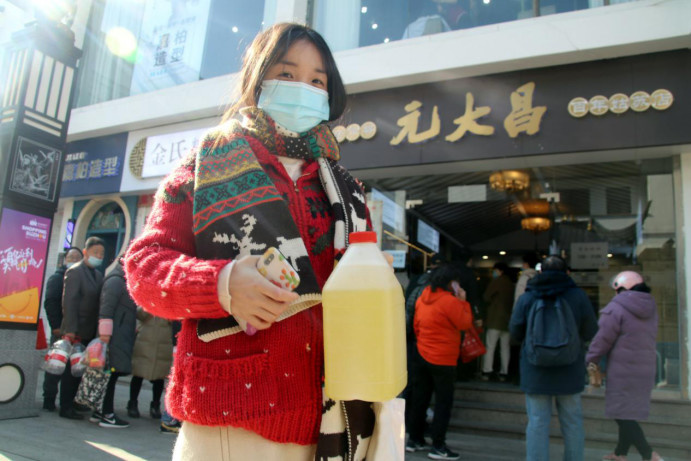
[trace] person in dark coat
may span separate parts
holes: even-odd
[[[137,307],[127,291],[125,275],[121,259],[114,269],[105,277],[100,299],[99,328],[99,335],[101,340],[108,344],[108,365],[111,371],[103,401],[101,412],[94,412],[91,419],[98,423],[100,427],[116,427],[120,428],[129,426],[128,422],[121,419],[114,413],[114,402],[115,386],[119,377],[130,374],[132,370],[132,356],[135,340]]]
[[[486,325],[487,329],[486,340],[486,347],[487,351],[483,358],[482,375],[482,380],[488,380],[493,371],[495,347],[498,341],[501,345],[499,378],[501,382],[507,380],[510,357],[509,323],[514,302],[514,285],[508,274],[508,266],[502,262],[497,262],[493,268],[493,279],[489,284],[484,294],[483,298],[487,305]]]
[[[648,287],[640,274],[632,271],[625,271],[615,277],[612,284],[617,294],[607,306],[600,312],[599,329],[589,348],[586,358],[589,367],[595,368],[603,357],[607,357],[605,404],[605,417],[615,419],[619,429],[618,443],[613,453],[606,455],[603,459],[618,461],[625,461],[631,445],[635,446],[643,460],[661,461],[660,457],[649,445],[641,428],[637,421],[644,420],[649,416],[651,392],[654,386],[656,358],[656,339],[658,323],[657,307]]]
[[[473,320],[474,326],[478,329],[483,328],[483,322],[480,310],[481,297],[477,281],[477,276],[472,266],[472,251],[466,247],[454,250],[454,260],[452,264],[459,274],[459,284],[466,293],[466,300],[470,303],[473,315]],[[459,357],[457,365],[457,379],[463,381],[468,381],[473,378],[478,369],[480,359],[474,359],[466,363]]]
[[[44,308],[51,331],[50,344],[55,343],[60,337],[60,328],[63,316],[62,311],[62,300],[64,279],[65,271],[71,267],[82,259],[82,250],[76,247],[70,247],[65,254],[64,261],[48,279],[46,285],[44,301]],[[55,402],[58,392],[58,386],[62,376],[46,372],[44,377],[43,390],[43,409],[49,411],[54,411],[56,407]]]
[[[81,342],[87,345],[96,335],[99,310],[99,300],[103,276],[96,268],[102,264],[105,251],[105,244],[103,240],[97,237],[91,237],[86,240],[83,252],[84,259],[66,271],[64,281],[64,287],[62,303],[63,313],[63,319],[61,329],[62,334],[72,342]],[[60,395],[60,416],[71,419],[84,419],[75,411],[73,401],[82,378],[72,377],[69,361],[61,378]]]
[[[548,367],[532,365],[528,360],[525,343],[522,344],[520,364],[520,389],[526,393],[526,404],[529,421],[526,430],[527,461],[540,461],[549,459],[549,428],[554,399],[556,402],[561,430],[564,440],[564,461],[582,461],[584,450],[584,434],[581,401],[581,393],[584,388],[586,371],[585,366],[585,343],[593,338],[597,329],[596,317],[587,295],[566,273],[567,267],[565,261],[556,256],[549,256],[542,264],[542,271],[528,282],[526,291],[518,300],[514,308],[509,326],[512,339],[521,343],[526,336],[528,315],[538,299],[544,299],[546,304],[553,305],[557,297],[566,301],[563,306],[567,305],[572,310],[574,319],[579,332],[582,347],[578,358],[570,365]]]

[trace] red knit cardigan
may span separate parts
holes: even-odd
[[[177,350],[167,393],[167,408],[175,418],[201,425],[242,427],[270,440],[283,443],[316,444],[321,419],[323,359],[322,306],[315,306],[250,336],[241,333],[204,343],[196,335],[197,319],[227,317],[218,300],[217,283],[219,273],[229,260],[203,260],[195,257],[195,241],[192,229],[194,167],[191,162],[178,168],[162,183],[142,235],[131,244],[126,256],[128,288],[135,302],[154,315],[170,319],[182,319],[182,329],[178,336]],[[286,201],[307,249],[319,283],[322,288],[334,265],[333,237],[329,238],[333,217],[318,176],[318,164],[312,160],[306,163],[301,177],[294,184],[278,160],[258,142],[249,137],[250,144],[258,159]]]

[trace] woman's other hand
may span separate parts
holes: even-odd
[[[233,266],[229,281],[229,293],[231,297],[231,307],[232,315],[245,321],[260,331],[269,328],[288,307],[294,301],[299,297],[296,293],[276,286],[261,275],[255,267],[260,256],[246,256],[237,260]]]

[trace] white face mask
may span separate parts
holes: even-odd
[[[95,268],[100,266],[102,263],[103,259],[97,258],[89,255],[88,262],[90,266]]]
[[[68,269],[72,267],[77,263],[75,262],[70,262],[65,264],[66,269]]]
[[[276,123],[289,130],[299,133],[303,133],[310,130],[323,121],[329,119],[330,111],[327,92],[304,83],[278,80],[265,80],[261,86],[262,90],[256,107],[264,110]]]

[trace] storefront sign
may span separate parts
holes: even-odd
[[[151,0],[146,2],[139,41],[139,51],[133,74],[131,89],[132,95],[169,87],[180,84],[199,80],[210,5],[210,0]]]
[[[35,325],[38,319],[40,297],[51,223],[51,219],[5,208],[0,219],[0,326],[5,327],[21,324],[28,325]]]
[[[523,132],[530,136],[539,131],[542,118],[547,109],[545,106],[533,107],[532,102],[535,86],[535,82],[529,82],[516,89],[510,96],[512,110],[503,121],[503,125],[509,137],[514,138]],[[433,108],[430,125],[430,129],[420,132],[418,126],[421,115],[421,101],[413,100],[404,107],[407,114],[398,119],[396,124],[401,128],[397,135],[388,142],[392,145],[398,145],[404,140],[412,144],[429,140],[438,136],[441,131],[441,122],[436,104]],[[453,119],[453,124],[457,126],[454,131],[443,138],[448,142],[456,142],[469,133],[482,136],[494,135],[495,127],[491,125],[478,123],[479,119],[490,114],[492,110],[489,106],[474,107],[474,96],[472,92],[466,93],[465,111],[463,115]]]
[[[399,205],[395,202],[379,191],[373,188],[371,192],[371,196],[372,200],[377,200],[382,202],[383,206],[383,223],[391,227],[397,232],[404,232],[405,224],[405,211],[402,206]]]
[[[406,259],[407,251],[403,250],[384,250],[393,256],[393,262],[392,266],[396,269],[401,269],[405,268]]]
[[[691,143],[691,130],[684,128],[691,117],[691,104],[673,103],[691,98],[691,49],[639,56],[451,80],[356,94],[349,97],[349,110],[335,131],[341,146],[342,163],[350,169],[363,169],[574,152],[626,149]],[[351,141],[346,126],[362,127],[367,122],[376,125],[376,135],[367,140],[361,133]],[[609,113],[624,115],[613,118]]]
[[[124,154],[127,138],[127,133],[113,135],[73,142],[68,144],[62,181],[61,197],[65,197],[118,192],[122,175]]]
[[[571,244],[571,255],[570,264],[571,268],[576,270],[587,269],[600,269],[608,267],[608,242],[594,242],[590,243],[582,242]]]
[[[605,115],[608,111],[618,115],[625,113],[630,109],[636,112],[645,112],[651,107],[657,110],[666,110],[671,106],[674,101],[674,97],[671,92],[665,89],[659,89],[650,94],[644,91],[637,91],[630,96],[622,93],[616,93],[609,98],[600,95],[594,96],[588,100],[582,97],[575,98],[570,101],[567,109],[570,115],[576,118],[580,118],[590,114],[597,116]]]
[[[146,137],[146,145],[142,170],[141,175],[143,178],[164,176],[170,172],[179,162],[183,158],[188,154],[190,150],[198,145],[203,135],[209,129],[205,128],[154,136]]]
[[[423,245],[427,247],[436,253],[440,252],[439,251],[439,246],[440,236],[439,232],[429,225],[422,220],[418,220],[417,227],[417,241]]]

